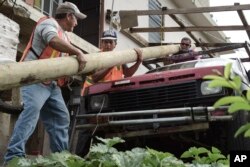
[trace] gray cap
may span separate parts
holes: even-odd
[[[117,33],[113,30],[108,30],[104,31],[102,35],[101,40],[107,40],[108,39],[113,40],[117,40]]]
[[[79,19],[85,19],[87,16],[84,14],[80,12],[80,11],[75,4],[65,1],[67,2],[61,3],[60,3],[56,10],[56,14],[72,13]]]

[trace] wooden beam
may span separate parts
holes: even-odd
[[[246,52],[250,58],[250,52],[249,43],[245,42],[245,48]]]
[[[135,15],[139,16],[146,15],[161,15],[178,14],[182,14],[199,13],[206,13],[213,12],[230,11],[244,10],[248,10],[250,9],[250,5],[248,3],[247,5],[231,6],[223,6],[209,7],[191,8],[172,9],[164,10],[165,11],[159,10],[122,10],[122,12],[126,12],[128,16],[129,15]]]
[[[133,33],[130,32],[129,29],[121,29],[120,32],[128,38],[134,42],[141,47],[146,47],[148,46],[148,42],[141,36],[139,34]],[[113,24],[112,23],[112,27],[116,29],[117,29],[117,25]],[[109,25],[110,24],[110,20],[106,19],[106,21]]]
[[[244,26],[247,27],[249,26],[246,19],[244,14],[242,10],[237,10],[237,12]],[[250,38],[250,31],[249,30],[245,32],[247,33],[249,40]],[[238,3],[233,4],[236,6],[237,6],[241,5]]]
[[[185,24],[184,26],[183,22],[180,21],[179,18],[176,18],[178,17],[172,14],[169,15],[180,27],[185,28]],[[199,43],[199,41],[191,32],[187,31],[185,32],[197,43]]]
[[[121,32],[123,34],[137,44],[141,47],[148,47],[149,45],[148,43],[143,37],[138,34],[134,33],[130,33],[128,29],[122,29]],[[143,64],[146,68],[150,70],[154,69],[154,67],[148,64]]]
[[[127,37],[133,41],[141,47],[148,47],[148,42],[142,37],[138,34],[134,33],[130,33],[128,29],[122,29],[121,32],[122,33]],[[151,65],[149,64],[146,64],[142,63],[142,65],[146,67],[146,68],[150,70],[154,69],[155,68]]]
[[[133,33],[138,32],[136,33],[142,32],[140,33],[147,32],[175,32],[192,31],[224,31],[241,30],[250,30],[250,26],[238,26],[233,25],[229,26],[201,26],[183,27],[162,27],[148,28],[144,27],[140,28],[130,28],[130,32]]]
[[[241,61],[244,62],[250,62],[250,59],[248,58],[241,58]]]
[[[137,61],[137,55],[133,48],[129,50],[119,51],[105,52],[86,54],[85,56],[86,62],[86,66],[79,72],[78,70],[79,64],[76,58],[72,56],[48,59],[29,61],[22,62],[18,63],[14,63],[2,64],[0,66],[1,75],[0,76],[0,90],[5,90],[10,89],[14,87],[18,87],[29,84],[38,83],[44,81],[52,80],[57,78],[79,74],[87,74],[94,71],[112,67],[116,65],[120,65]],[[153,47],[141,48],[143,55],[142,54],[143,59],[162,57],[179,52],[179,46],[173,45],[171,46],[161,46]],[[102,56],[102,60],[100,63],[100,56]],[[55,71],[57,72],[50,72]]]
[[[163,62],[167,60],[175,61],[184,60],[188,58],[194,58],[195,56],[202,55],[206,54],[211,53],[221,52],[235,49],[241,48],[246,46],[245,43],[241,43],[236,45],[231,45],[225,46],[218,48],[208,50],[195,52],[186,53],[175,55],[173,55],[169,57],[163,58],[159,58],[148,60],[143,61],[144,64],[152,64],[160,62]]]
[[[176,15],[172,14],[168,15],[181,27],[184,28],[185,26]],[[186,33],[198,44],[201,42],[191,33],[193,32],[186,31]],[[203,46],[201,46],[202,50],[207,50],[207,48]],[[209,54],[210,57],[213,57],[213,55]]]
[[[140,35],[135,33],[131,33],[128,29],[125,29],[121,30],[122,35],[123,34],[134,42],[141,47],[146,47],[148,46],[148,42],[141,36]]]

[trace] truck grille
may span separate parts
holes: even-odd
[[[142,89],[123,92],[111,93],[109,95],[109,108],[106,110],[119,111],[132,110],[149,109],[166,108],[176,106],[183,106],[188,102],[197,100],[199,93],[197,89],[200,86],[197,86],[197,82],[193,80],[193,82],[184,83],[171,85],[165,85],[160,87],[146,88]]]

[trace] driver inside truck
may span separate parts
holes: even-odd
[[[187,37],[183,37],[181,40],[179,50],[178,52],[172,55],[173,56],[171,60],[171,56],[170,55],[170,60],[168,57],[164,63],[163,61],[164,65],[168,65],[169,64],[181,62],[195,59],[199,59],[200,57],[201,56],[196,56],[192,57],[191,53],[195,53],[194,49],[191,46],[191,39]],[[187,56],[185,59],[184,55],[183,56],[179,56],[179,58],[176,58],[178,57],[173,55],[176,55],[185,54],[189,53],[190,53],[190,56]]]
[[[185,37],[181,39],[180,48],[179,52],[175,53],[174,55],[185,53],[193,52],[193,50],[191,48],[191,39],[187,37]]]

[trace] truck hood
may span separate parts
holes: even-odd
[[[96,84],[89,87],[88,94],[96,94],[108,92],[112,92],[137,89],[141,89],[151,87],[159,86],[169,84],[169,85],[177,83],[180,83],[185,81],[192,80],[202,79],[205,75],[209,75],[214,74],[214,69],[216,69],[223,73],[224,67],[227,64],[231,62],[233,64],[232,68],[236,69],[236,71],[241,69],[238,69],[236,60],[221,58],[212,58],[210,59],[204,59],[198,60],[179,63],[163,67],[150,71],[146,74],[136,76],[114,81]]]

